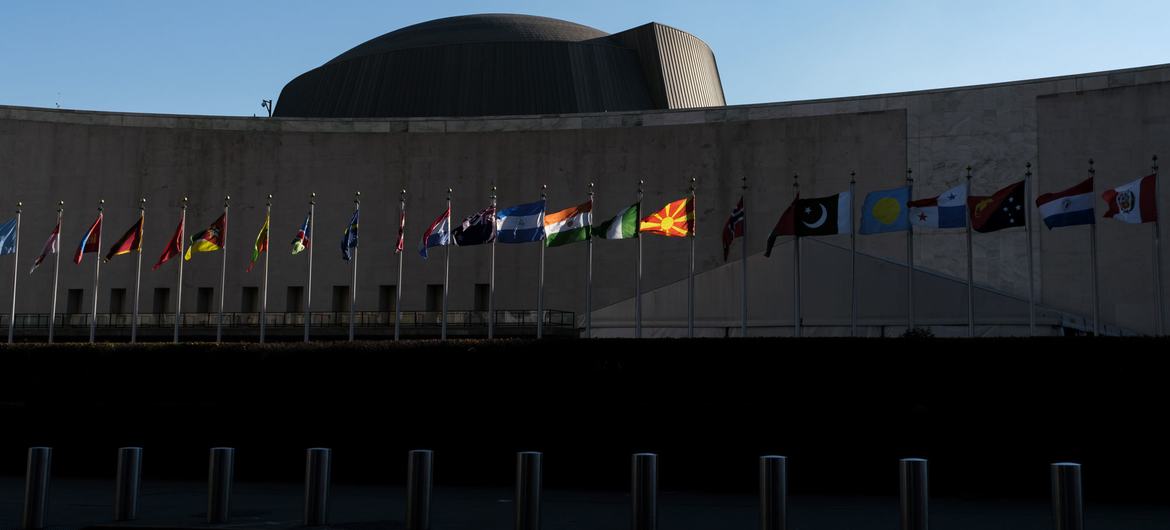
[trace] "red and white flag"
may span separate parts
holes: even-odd
[[[60,218],[58,221],[54,229],[45,244],[40,255],[36,258],[30,271],[30,275],[42,264],[47,255],[52,254],[57,254],[59,251],[59,237],[61,225]]]
[[[1107,218],[1112,218],[1123,222],[1136,224],[1141,223],[1157,221],[1156,191],[1156,175],[1150,175],[1106,191],[1101,195],[1108,205],[1108,210],[1103,216]]]
[[[404,248],[405,224],[406,220],[406,216],[405,211],[400,213],[400,223],[396,248],[394,253],[399,253],[403,252]]]
[[[724,261],[727,261],[729,255],[730,247],[734,239],[744,235],[745,212],[743,204],[743,198],[741,197],[725,225],[722,236]]]

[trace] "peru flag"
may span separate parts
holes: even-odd
[[[1150,175],[1106,191],[1101,195],[1108,205],[1108,210],[1103,216],[1128,223],[1136,224],[1157,221],[1156,195],[1157,189],[1156,175]]]

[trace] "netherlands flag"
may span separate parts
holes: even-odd
[[[1040,195],[1035,202],[1045,223],[1049,229],[1060,227],[1090,224],[1095,224],[1093,184],[1093,178],[1091,177],[1074,186],[1062,191]]]
[[[451,211],[449,205],[447,210],[438,217],[430,226],[423,235],[420,242],[419,253],[425,259],[428,257],[427,248],[438,246],[445,246],[450,244],[450,217]]]

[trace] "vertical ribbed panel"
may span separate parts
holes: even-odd
[[[666,96],[669,108],[687,108],[721,106],[725,105],[725,99],[714,56],[707,45],[694,36],[674,28],[659,24],[653,24],[663,73]]]

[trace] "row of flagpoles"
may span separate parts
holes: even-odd
[[[798,178],[794,176],[795,197],[771,232],[764,257],[768,257],[778,236],[795,236],[793,257],[794,331],[801,335],[800,280],[800,238],[847,233],[851,235],[851,335],[857,331],[856,235],[903,231],[907,233],[907,327],[915,329],[913,285],[913,227],[966,228],[967,252],[968,332],[974,334],[974,301],[971,231],[988,232],[1023,226],[1027,234],[1030,333],[1036,332],[1031,233],[1024,207],[1031,202],[1029,163],[1023,180],[1004,187],[991,196],[970,195],[971,167],[967,167],[967,183],[932,198],[913,200],[913,174],[908,170],[905,186],[868,193],[863,205],[859,230],[854,230],[853,173],[848,191],[825,197],[800,198]],[[493,185],[489,207],[464,219],[459,226],[452,228],[451,189],[447,192],[447,207],[421,236],[419,252],[425,260],[429,247],[445,246],[441,338],[446,339],[451,246],[491,245],[488,318],[488,338],[495,335],[495,243],[541,242],[537,302],[537,337],[543,337],[545,247],[583,241],[587,242],[585,334],[591,336],[593,239],[636,239],[635,290],[635,338],[642,335],[641,279],[641,233],[690,238],[687,335],[694,337],[695,181],[692,177],[689,194],[645,218],[641,217],[642,184],[640,180],[635,203],[600,225],[592,225],[594,194],[592,182],[587,202],[546,215],[547,186],[542,186],[540,201],[498,210],[496,189]],[[205,230],[191,237],[184,254],[187,199],[183,198],[178,227],[152,271],[179,255],[173,341],[178,342],[181,312],[183,264],[196,252],[221,251],[220,289],[216,341],[222,341],[229,195],[221,215]],[[1090,159],[1089,178],[1070,189],[1037,197],[1036,205],[1049,228],[1089,224],[1094,332],[1100,335],[1093,180],[1095,173]],[[1154,222],[1155,289],[1157,333],[1162,334],[1162,312],[1159,237],[1156,212],[1157,166],[1155,155],[1152,175],[1107,191],[1103,197],[1110,207],[1105,216],[1131,223]],[[139,219],[112,247],[104,259],[95,259],[89,341],[95,340],[101,262],[132,252],[138,253],[130,341],[137,342],[142,243],[146,198],[139,202]],[[742,195],[723,229],[724,260],[735,238],[742,239],[741,335],[747,336],[747,249],[745,199],[748,181],[742,179]],[[360,192],[355,195],[353,213],[341,240],[342,259],[351,264],[349,340],[354,338],[357,285],[357,262]],[[292,255],[308,250],[303,339],[309,342],[313,260],[312,239],[316,193],[310,195],[309,210],[292,243]],[[268,248],[272,198],[269,194],[263,224],[254,244],[248,273],[264,253],[260,311],[260,342],[265,342],[269,255]],[[29,273],[35,270],[50,253],[55,255],[48,340],[53,341],[59,261],[59,240],[64,203],[58,203],[57,224]],[[99,202],[98,216],[83,237],[73,258],[78,265],[86,253],[100,252],[105,200]],[[22,204],[18,204],[16,218],[0,226],[0,254],[17,254]],[[397,246],[398,284],[402,285],[402,259],[406,229],[406,190],[401,190]],[[9,341],[13,341],[17,275],[14,265]],[[394,338],[400,337],[401,288],[396,289]]]

